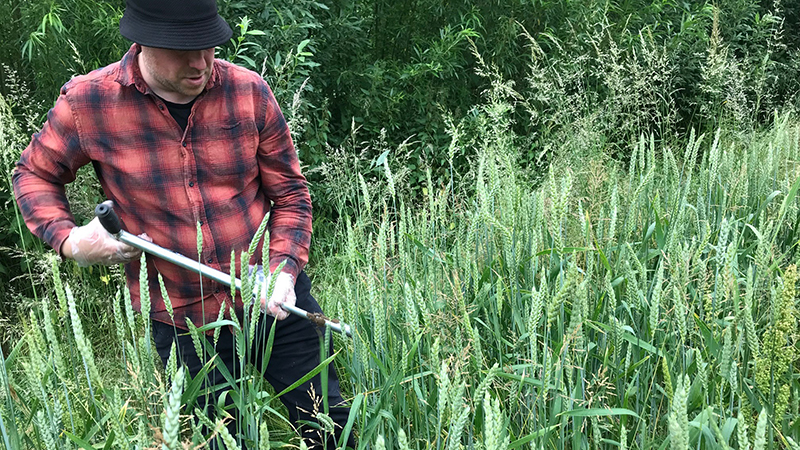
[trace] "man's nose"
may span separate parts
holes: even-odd
[[[199,71],[205,70],[207,66],[207,62],[204,56],[204,51],[192,51],[187,53],[187,57],[188,65],[192,68]]]

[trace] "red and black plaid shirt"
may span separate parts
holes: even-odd
[[[203,243],[201,258],[205,264],[228,273],[232,248],[238,256],[249,244],[264,216],[271,210],[269,264],[271,271],[283,260],[288,260],[284,269],[296,277],[307,262],[311,233],[312,206],[306,183],[285,120],[267,83],[253,72],[216,59],[210,81],[195,102],[184,133],[164,104],[144,82],[136,59],[141,47],[134,44],[121,61],[66,82],[41,131],[35,135],[18,163],[13,178],[16,198],[29,229],[58,251],[75,224],[63,186],[75,180],[77,168],[92,162],[106,196],[111,199],[126,231],[135,234],[147,233],[155,243],[192,258],[197,257],[197,223],[201,224]],[[185,316],[198,325],[216,320],[222,302],[231,302],[226,287],[162,260],[147,257],[153,319],[170,323],[156,278],[156,271],[162,274],[175,312],[176,325],[185,327]],[[139,308],[139,262],[126,265],[127,280],[135,308]],[[260,246],[251,262],[260,262]]]

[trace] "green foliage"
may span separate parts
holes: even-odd
[[[118,22],[124,8],[124,0],[98,2],[87,0],[61,0],[25,2],[4,1],[2,10],[10,13],[10,26],[2,44],[2,52],[10,58],[4,59],[13,69],[24,74],[24,79],[37,87],[36,99],[49,103],[57,94],[60,87],[73,76],[79,75],[112,62],[122,56],[128,45],[118,32]],[[0,93],[9,94],[4,89]]]
[[[272,2],[220,1],[220,12],[233,23],[234,39],[217,55],[257,71],[268,80],[282,106],[310,180],[316,215],[312,270],[327,313],[354,326],[354,340],[334,337],[343,387],[352,399],[351,429],[359,435],[359,447],[442,448],[638,448],[777,448],[800,440],[796,292],[799,132],[796,120],[800,74],[798,1],[661,2],[489,1],[446,2],[357,0]],[[118,59],[127,46],[116,30],[123,2],[0,0],[11,19],[0,32],[0,149],[6,180],[0,187],[0,290],[6,293],[0,319],[24,325],[4,328],[0,382],[0,435],[6,448],[135,447],[202,441],[203,412],[186,411],[176,427],[177,391],[156,367],[143,319],[109,302],[121,280],[118,269],[78,269],[68,262],[53,270],[43,245],[26,231],[13,205],[9,175],[30,134],[39,126],[60,85],[70,77]],[[229,383],[253,421],[248,437],[266,447],[293,437],[277,411],[262,415],[274,397],[262,384]],[[70,194],[78,220],[87,219],[101,195],[87,172]],[[242,343],[251,339],[247,317],[236,329]],[[116,334],[90,327],[89,323],[113,324]],[[165,427],[164,443],[151,430]]]
[[[53,286],[47,291],[58,298],[58,302],[49,295],[31,308],[21,325],[22,337],[9,352],[0,348],[0,434],[3,444],[0,448],[53,450],[79,447],[88,448],[95,444],[107,449],[151,448],[199,448],[218,438],[228,446],[263,441],[264,435],[271,436],[271,445],[282,446],[295,439],[294,431],[287,426],[288,420],[278,408],[280,395],[269,390],[259,372],[265,369],[269,357],[259,369],[244,363],[253,350],[254,324],[249,318],[259,316],[259,304],[255,302],[247,308],[241,325],[230,316],[198,328],[190,327],[200,353],[208,355],[209,363],[192,379],[183,367],[164,373],[152,343],[149,317],[131,311],[129,296],[118,293],[112,303],[114,312],[101,317],[79,310],[78,294],[87,294],[80,288],[75,294],[54,260],[51,267],[44,269],[52,278]],[[192,410],[198,398],[209,394],[210,388],[201,377],[218,365],[213,344],[200,336],[226,326],[233,326],[242,377],[235,380],[221,362],[219,367],[226,381],[215,388],[227,389],[238,406],[242,426],[240,437],[232,437],[224,425],[225,412],[222,405],[216,405],[215,422],[208,420],[208,411]],[[255,284],[248,274],[244,274],[242,295],[251,298]],[[269,354],[273,330],[264,330],[259,339],[267,344],[263,349]],[[305,381],[330,363],[330,358],[297,383]],[[121,273],[115,273],[111,285],[121,285]],[[114,327],[118,333],[109,337],[106,327]],[[90,333],[101,324],[104,331]]]
[[[484,397],[508,399],[500,415],[512,444],[532,443],[534,448],[578,449],[624,435],[634,448],[658,448],[672,436],[672,448],[737,448],[732,433],[738,422],[754,431],[756,413],[762,410],[777,432],[759,437],[761,444],[797,434],[796,381],[787,376],[799,368],[793,348],[797,335],[795,311],[797,188],[797,122],[777,115],[770,131],[740,138],[738,132],[719,132],[715,138],[687,136],[683,158],[674,157],[672,148],[644,138],[632,147],[631,168],[625,173],[614,162],[586,158],[562,171],[554,169],[545,185],[536,190],[520,175],[505,100],[503,83],[498,83],[480,108],[486,140],[468,143],[479,158],[467,179],[476,186],[465,195],[464,185],[423,186],[429,196],[419,203],[392,191],[393,161],[381,181],[372,184],[355,175],[340,180],[351,205],[331,237],[339,250],[316,264],[328,310],[355,327],[356,339],[338,341],[348,349],[343,362],[353,393],[381,392],[364,404],[360,441],[388,441],[411,428],[410,447],[453,448],[453,438],[468,446],[467,436],[488,446],[497,441],[496,424],[483,416],[488,407]],[[353,157],[332,173],[345,177]],[[757,329],[746,337],[749,325]]]
[[[364,147],[367,159],[376,159],[384,150],[381,143],[390,148],[407,141],[409,179],[416,187],[425,183],[427,167],[437,185],[449,182],[450,165],[462,173],[476,155],[460,153],[448,158],[450,122],[461,123],[464,138],[481,138],[471,122],[478,116],[473,108],[496,77],[505,80],[514,92],[511,120],[520,140],[520,162],[534,175],[541,176],[552,158],[560,156],[563,141],[582,143],[585,149],[627,161],[630,145],[641,133],[654,134],[657,140],[670,141],[678,130],[693,128],[709,132],[724,123],[727,129],[749,130],[768,121],[774,109],[797,108],[800,89],[800,48],[792,26],[798,22],[796,1],[667,2],[647,0],[620,2],[537,2],[481,1],[447,2],[359,0],[272,2],[220,0],[220,13],[230,21],[235,33],[231,45],[221,48],[218,55],[261,73],[269,81],[292,126],[292,134],[312,183],[325,182],[316,172],[357,129],[362,140],[375,144]],[[11,16],[0,50],[10,69],[35,88],[35,101],[50,104],[59,86],[71,77],[116,60],[128,46],[116,29],[124,6],[122,1],[57,0],[5,4]],[[315,191],[318,212],[326,216],[335,215],[325,188]],[[37,106],[29,131],[35,131],[45,109]]]
[[[225,17],[240,17],[238,24],[235,28],[234,51],[224,53],[228,59],[258,72],[267,80],[286,116],[297,148],[304,163],[315,167],[323,160],[325,148],[328,138],[328,113],[325,109],[326,100],[315,94],[317,82],[316,72],[320,65],[316,60],[318,48],[318,39],[315,35],[323,26],[318,16],[329,8],[325,4],[312,0],[303,0],[291,2],[266,3],[260,2],[220,2],[220,13]]]
[[[629,448],[656,449],[667,443],[673,448],[767,448],[785,438],[798,439],[797,359],[796,281],[800,126],[787,116],[776,116],[771,130],[747,136],[720,130],[714,138],[687,136],[683,158],[643,137],[632,149],[632,165],[624,172],[614,162],[587,159],[565,172],[553,167],[544,186],[535,189],[519,172],[503,82],[498,82],[479,107],[484,141],[458,142],[478,154],[477,164],[463,177],[473,188],[455,184],[439,188],[427,181],[425,201],[416,205],[412,191],[399,189],[396,164],[388,153],[380,161],[380,183],[352,174],[356,187],[342,192],[343,221],[325,237],[332,242],[314,271],[327,313],[353,326],[354,339],[333,336],[343,387],[352,399],[351,427],[359,436],[359,448],[459,448],[472,442],[481,448],[586,448],[622,437]],[[126,295],[117,295],[112,312],[97,318],[78,313],[77,299],[92,292],[91,282],[81,296],[72,293],[73,279],[56,265],[42,270],[53,277],[52,291],[23,318],[24,336],[0,364],[0,432],[7,447],[24,449],[84,447],[123,448],[204,443],[203,425],[233,446],[236,438],[192,406],[203,389],[173,366],[169,382],[155,359],[146,319],[132,313]],[[257,369],[243,364],[246,377],[226,383],[244,419],[243,438],[272,445],[294,439]],[[191,331],[194,336],[221,326],[234,326],[241,362],[251,350],[254,303],[241,318],[230,317]],[[91,334],[90,323],[112,323],[117,333]],[[197,338],[200,351],[213,355],[213,342]],[[256,285],[245,273],[242,285],[247,299]]]

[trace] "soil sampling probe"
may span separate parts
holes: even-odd
[[[241,291],[241,283],[239,279],[235,279],[235,286],[231,286],[231,276],[178,253],[171,251],[123,230],[119,218],[113,209],[113,202],[105,201],[95,207],[95,214],[104,228],[119,241],[141,250],[145,252],[232,288]],[[352,338],[352,330],[350,326],[335,319],[330,319],[319,313],[310,313],[300,308],[293,306],[281,304],[281,308],[290,313],[307,319],[319,327],[326,327]]]

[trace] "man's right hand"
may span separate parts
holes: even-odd
[[[95,264],[112,265],[129,262],[140,257],[142,251],[117,240],[100,224],[99,219],[95,217],[91,222],[84,226],[74,227],[62,245],[61,250],[62,255],[75,260],[80,266],[84,267]],[[145,233],[141,238],[151,240]]]

